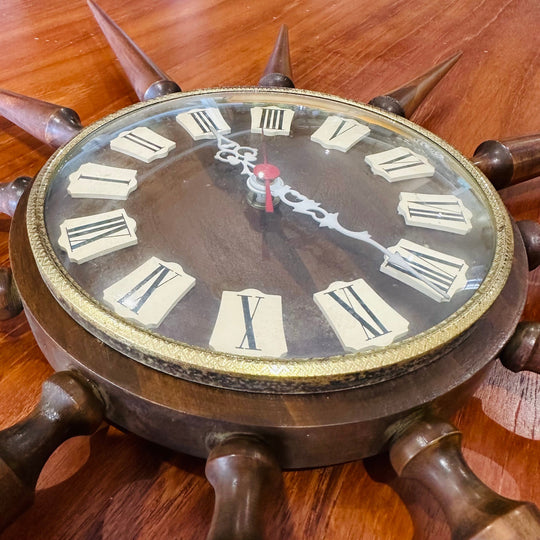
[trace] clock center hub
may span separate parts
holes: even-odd
[[[269,163],[263,163],[261,164],[257,164],[254,168],[254,173],[257,178],[263,181],[272,181],[276,179],[276,178],[280,176],[280,172],[279,168]]]
[[[247,186],[249,190],[247,197],[249,204],[256,208],[272,212],[274,207],[279,203],[279,197],[271,197],[271,186],[275,184],[280,177],[280,171],[278,167],[270,163],[264,162],[256,165],[253,170],[253,174],[247,179]]]

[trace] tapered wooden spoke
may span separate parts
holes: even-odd
[[[173,81],[151,61],[148,57],[106,13],[95,3],[91,0],[86,0],[96,20],[123,68],[130,82],[138,97],[142,101],[181,91],[179,85]]]
[[[519,324],[513,336],[500,354],[500,359],[504,366],[514,372],[525,371],[532,371],[540,374],[540,323],[536,322],[528,322],[522,321]]]
[[[451,425],[442,421],[434,419],[419,422],[408,427],[394,442],[390,450],[390,460],[399,477],[413,479],[423,484],[439,502],[445,513],[454,539],[485,540],[505,540],[521,538],[540,538],[540,512],[533,503],[513,500],[503,497],[494,492],[475,475],[464,460],[461,450],[461,433]]]
[[[21,197],[27,188],[31,184],[32,178],[25,176],[21,176],[10,182],[2,183],[0,186],[0,212],[9,215],[11,218],[14,215],[16,208]]]
[[[484,142],[475,150],[472,161],[490,180],[498,190],[508,186],[516,184],[540,175],[540,133],[501,141],[489,140]]]
[[[59,147],[73,138],[82,128],[81,122],[77,113],[71,109],[6,90],[0,90],[0,114],[38,139],[54,147]]]
[[[257,85],[265,87],[283,87],[294,88],[290,56],[288,34],[288,29],[286,25],[282,25],[273,50],[262,77]]]
[[[6,320],[16,316],[21,312],[23,308],[21,299],[15,284],[10,268],[0,267],[0,321]]]
[[[372,99],[369,104],[404,117],[409,118],[419,106],[431,91],[454,65],[463,53],[459,52],[440,63],[433,68],[402,86],[386,94],[378,96]]]
[[[31,414],[24,420],[0,432],[0,530],[10,523],[32,503],[37,480],[43,466],[49,457],[62,442],[73,436],[91,434],[97,429],[103,418],[104,406],[91,384],[76,373],[67,371],[53,374],[44,384],[41,401]]]
[[[275,504],[275,500],[281,481],[281,471],[273,452],[262,442],[251,436],[238,434],[230,436],[211,450],[206,466],[206,476],[216,492],[214,512],[207,540],[247,540],[264,538],[265,513]]]
[[[526,250],[529,268],[530,272],[535,269],[540,265],[540,224],[535,221],[529,220],[521,220],[517,222],[517,224],[519,230]]]

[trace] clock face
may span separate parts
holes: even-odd
[[[511,263],[512,239],[507,215],[487,181],[466,160],[440,140],[411,123],[361,105],[328,96],[300,91],[254,88],[214,90],[170,96],[128,108],[88,128],[53,156],[36,180],[29,203],[28,224],[30,239],[40,271],[56,298],[83,326],[115,348],[158,369],[205,383],[254,390],[299,390],[325,383],[359,385],[368,373],[430,353],[457,338],[487,310],[505,283]]]

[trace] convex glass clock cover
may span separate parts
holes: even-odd
[[[439,139],[410,122],[367,106],[325,95],[295,90],[248,88],[211,90],[174,95],[131,106],[87,128],[53,156],[39,175],[31,193],[28,216],[30,240],[40,271],[58,301],[86,328],[113,347],[156,368],[197,381],[234,387],[237,376],[252,381],[256,391],[260,379],[280,386],[301,379],[317,384],[359,384],[366,372],[429,354],[458,337],[487,310],[506,282],[511,262],[512,238],[508,217],[492,187],[465,158]]]

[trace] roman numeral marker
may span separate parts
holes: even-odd
[[[380,346],[387,346],[400,336],[407,332],[409,323],[390,306],[362,279],[349,282],[334,282],[325,290],[314,294],[313,298],[339,339],[345,351],[357,351]]]
[[[279,357],[285,354],[287,350],[283,326],[281,297],[277,295],[269,295],[255,289],[248,289],[240,292],[223,291],[221,302],[215,326],[209,343],[212,348],[222,352],[260,357],[264,356]]]
[[[243,349],[249,349],[253,351],[260,350],[256,344],[254,332],[253,321],[258,307],[263,297],[259,296],[253,297],[242,294],[239,295],[242,302],[242,308],[244,319],[244,323],[246,331],[240,345],[236,348]],[[253,306],[250,308],[250,299],[253,300]],[[247,340],[247,348],[245,345]]]
[[[136,225],[134,220],[127,215],[124,210],[120,209],[109,212],[78,218],[65,220],[60,226],[60,235],[58,243],[67,254],[70,260],[80,264],[95,258],[138,243],[135,233]]]
[[[399,252],[410,266],[429,283],[424,282],[405,270],[392,264],[385,260],[379,269],[383,272],[409,285],[438,302],[449,301],[456,292],[464,288],[467,282],[466,273],[469,267],[463,260],[426,247],[407,240],[401,239],[396,246],[389,248],[390,252]]]
[[[260,107],[259,106],[251,108],[251,133],[264,133],[265,136],[289,135],[294,112],[292,109],[281,108],[272,106],[268,107]]]
[[[342,308],[359,322],[365,335],[366,341],[389,333],[389,330],[385,327],[381,321],[357,293],[353,287],[351,285],[325,293],[335,300]],[[356,311],[353,305],[355,301],[362,311]],[[361,312],[365,313],[365,317],[361,315]],[[342,294],[342,299],[338,293]]]
[[[328,149],[335,149],[344,152],[346,152],[359,141],[369,134],[370,130],[368,126],[362,124],[355,120],[334,116],[328,116],[321,126],[311,136],[311,140]]]
[[[149,328],[154,328],[160,325],[167,315],[195,284],[195,278],[185,273],[179,264],[163,261],[153,256],[129,274],[103,291],[104,302],[123,318],[137,322]]]
[[[404,147],[398,147],[391,150],[365,156],[365,160],[371,168],[373,173],[381,176],[390,182],[402,181],[408,179],[423,178],[431,177],[434,173],[435,169],[426,158]]]
[[[111,149],[142,161],[148,163],[154,160],[166,157],[171,150],[176,147],[176,143],[160,135],[146,127],[137,127],[132,130],[121,133],[115,138],[111,140],[110,145]]]
[[[178,114],[176,117],[177,122],[187,131],[194,140],[209,139],[216,139],[216,133],[227,134],[231,132],[231,128],[223,118],[219,109],[213,107],[202,109],[195,109]]]
[[[462,235],[468,233],[472,228],[471,222],[472,214],[463,204],[462,201],[453,195],[437,195],[421,194],[402,192],[400,195],[400,202],[398,206],[398,213],[403,216],[407,225],[428,228]]]
[[[98,198],[120,200],[125,200],[129,194],[137,188],[136,170],[108,166],[95,163],[85,163],[79,167],[77,171],[69,175],[68,191],[73,198]]]

